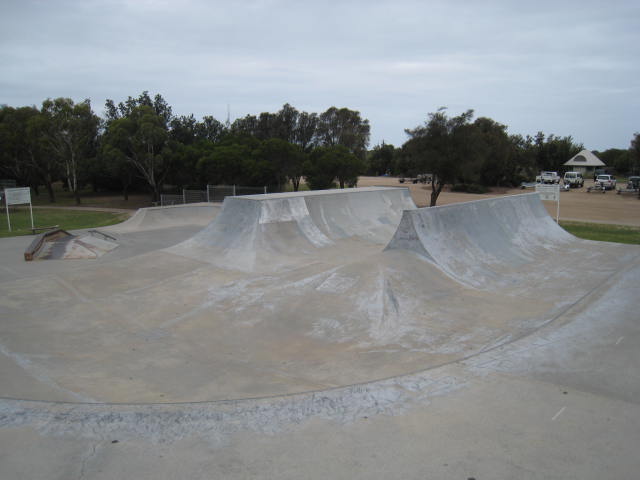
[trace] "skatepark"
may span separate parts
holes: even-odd
[[[535,192],[429,208],[417,208],[406,188],[372,187],[365,188],[227,198],[222,206],[208,204],[142,209],[123,224],[99,229],[118,245],[98,258],[23,261],[29,238],[17,237],[1,240],[2,276],[0,287],[0,477],[16,478],[635,478],[640,462],[635,451],[640,438],[639,314],[640,246],[579,240],[558,227]]]

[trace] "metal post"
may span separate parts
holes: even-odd
[[[233,195],[231,196],[236,196],[236,185],[233,185]]]
[[[8,231],[10,232],[12,231],[11,228],[9,212],[7,196],[6,192],[6,188],[5,190],[5,201],[7,217],[8,227]]]
[[[30,213],[31,219],[32,233],[35,230],[34,225],[33,215],[32,208],[32,204],[31,201],[29,205],[30,207]]]
[[[266,196],[267,192],[267,186],[264,186],[264,193]]]
[[[188,203],[186,201],[186,192],[184,188],[183,191],[183,204],[184,204]]]
[[[558,183],[558,188],[557,195],[558,193],[557,200],[557,208],[556,223],[559,224],[559,220],[560,202],[560,188]]]
[[[206,188],[206,193],[207,203],[210,203],[209,189],[209,185],[207,183]]]

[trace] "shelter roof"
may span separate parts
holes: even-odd
[[[584,166],[595,167],[606,166],[595,154],[588,150],[583,150],[563,164],[569,166]]]

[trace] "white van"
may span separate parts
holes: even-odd
[[[566,172],[563,179],[563,183],[566,187],[567,185],[571,188],[583,187],[584,183],[584,180],[580,172]]]

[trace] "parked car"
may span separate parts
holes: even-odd
[[[419,174],[417,177],[417,178],[419,182],[424,184],[429,183],[432,181],[432,174]]]
[[[567,172],[564,174],[563,183],[564,185],[573,188],[583,187],[584,183],[584,178],[580,172]]]
[[[595,181],[596,187],[603,188],[601,189],[608,190],[615,189],[616,185],[616,179],[612,175],[606,174],[602,174],[597,176]]]
[[[640,176],[632,176],[628,178],[627,184],[625,189],[618,189],[617,194],[627,193],[636,193],[640,194]]]
[[[560,177],[557,172],[547,171],[543,171],[540,175],[536,177],[536,183],[553,184],[559,184],[561,178]]]

